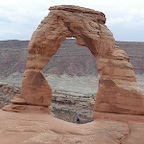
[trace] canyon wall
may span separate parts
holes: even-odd
[[[97,69],[97,65],[94,59],[94,58],[87,48],[83,48],[82,46],[76,44],[76,40],[74,39],[68,39],[63,42],[62,43],[56,54],[52,57],[50,61],[46,66],[43,73],[60,75],[65,73],[71,76],[75,75],[79,76],[92,75],[96,75],[98,74]],[[0,74],[0,78],[4,78],[16,72],[23,73],[26,69],[27,52],[28,42],[30,41],[0,41],[0,65],[1,69]],[[126,51],[129,56],[131,62],[133,66],[134,70],[136,74],[143,74],[144,72],[144,42],[122,42],[116,41],[116,44]]]

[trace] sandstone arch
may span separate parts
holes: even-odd
[[[51,89],[44,77],[42,71],[50,59],[56,52],[60,45],[63,40],[68,37],[76,37],[78,44],[84,46],[88,47],[91,52],[94,56],[96,60],[98,67],[98,71],[100,75],[97,98],[95,107],[94,111],[99,112],[104,112],[132,114],[137,114],[144,115],[144,99],[143,95],[139,89],[137,85],[135,74],[133,70],[132,66],[126,53],[121,49],[115,45],[115,41],[111,32],[105,24],[106,20],[105,15],[101,12],[96,11],[89,9],[76,6],[71,6],[58,6],[50,7],[50,13],[44,19],[33,34],[28,48],[28,57],[27,66],[28,70],[24,74],[22,85],[22,90],[21,95],[13,100],[13,105],[20,104],[26,105],[43,106],[50,106],[51,102],[51,96],[52,94]],[[13,106],[11,109],[16,110],[17,108]]]

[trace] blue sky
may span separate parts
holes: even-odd
[[[0,0],[0,40],[15,39],[25,40],[29,40],[30,39],[33,32],[37,27],[41,21],[48,13],[48,9],[50,6],[68,4],[81,6],[85,7],[104,12],[106,16],[107,20],[106,24],[113,34],[115,39],[121,41],[144,41],[144,0]]]

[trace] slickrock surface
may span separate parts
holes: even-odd
[[[33,113],[19,113],[5,112],[0,110],[0,143],[3,144],[144,144],[144,117],[138,116],[131,116],[125,115],[127,116],[121,115],[111,114],[111,116],[108,115],[107,117],[113,117],[113,119],[123,119],[123,121],[118,121],[110,119],[96,119],[95,121],[85,124],[79,124],[81,125],[66,122],[58,119],[50,115],[45,114]],[[131,119],[136,119],[133,121],[129,120]],[[106,116],[106,113],[101,115]]]

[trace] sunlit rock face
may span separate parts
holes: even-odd
[[[19,97],[24,100],[23,105],[28,105],[49,107],[51,103],[51,99],[52,91],[44,76],[42,71],[47,64],[51,58],[57,51],[62,41],[69,37],[75,37],[77,40],[77,44],[82,46],[86,46],[94,56],[98,66],[98,71],[100,75],[98,90],[94,111],[99,112],[117,113],[126,114],[144,114],[144,98],[142,94],[137,85],[135,74],[134,72],[128,56],[121,48],[115,45],[115,41],[111,32],[105,24],[106,20],[105,15],[101,12],[96,11],[89,9],[76,6],[65,5],[63,6],[58,6],[50,7],[50,11],[48,15],[42,21],[38,27],[34,32],[28,47],[28,52],[27,69],[24,75],[22,83],[22,91]],[[20,104],[15,99],[12,104]],[[15,107],[9,107],[12,110],[17,108]],[[18,110],[23,110],[23,107]]]

